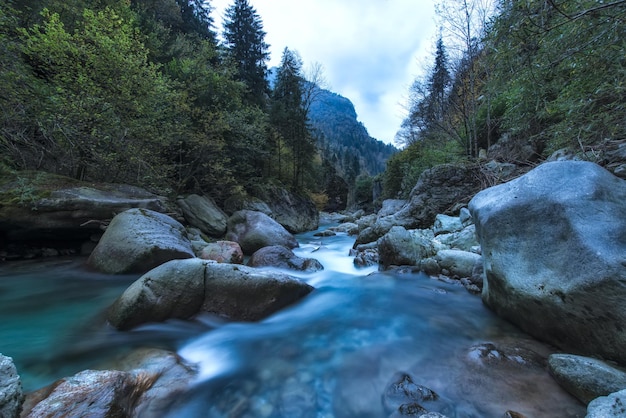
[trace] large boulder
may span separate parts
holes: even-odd
[[[170,260],[195,257],[183,225],[166,215],[154,211],[143,209],[130,209],[118,215],[113,219],[96,247],[87,261],[88,266],[96,270],[110,274],[143,273]]]
[[[280,273],[263,271],[240,265],[214,263],[196,258],[183,260],[174,260],[160,266],[145,274],[131,285],[114,303],[109,310],[107,318],[114,327],[125,330],[144,323],[164,321],[171,318],[187,319],[200,312],[208,312],[234,320],[252,321],[261,319],[298,300],[313,290],[311,286],[293,277]]]
[[[251,267],[274,267],[301,271],[312,272],[323,270],[323,265],[317,259],[311,258],[304,258],[296,256],[291,250],[281,246],[268,246],[258,250],[249,258],[247,265]]]
[[[117,214],[131,208],[143,208],[161,212],[166,212],[166,200],[141,188],[127,185],[82,183],[65,177],[44,173],[33,173],[23,172],[0,186],[0,240],[10,243],[48,242],[62,246],[64,242],[77,242],[88,240],[92,234],[100,234],[104,226]]]
[[[250,255],[262,247],[274,245],[280,245],[290,249],[298,247],[299,245],[294,236],[285,229],[284,227],[264,213],[255,211],[242,210],[234,213],[229,219],[226,240],[238,242],[245,254]]]
[[[618,178],[596,164],[580,161],[561,161],[542,164],[522,177],[480,192],[472,200],[469,206],[482,249],[485,277],[482,300],[498,314],[516,324],[531,335],[574,353],[590,355],[626,363],[626,312],[624,305],[626,294],[626,181]]]
[[[192,226],[197,228],[208,235],[214,237],[222,237],[226,232],[228,217],[216,204],[210,197],[193,194],[183,198],[178,198],[177,203],[182,211],[186,221]]]
[[[252,194],[256,197],[267,203],[272,212],[271,217],[286,228],[290,233],[298,233],[317,229],[319,225],[319,213],[314,203],[310,198],[294,193],[283,187],[265,185],[261,187],[257,187],[252,190]]]
[[[22,409],[22,403],[24,399],[20,377],[17,373],[17,371],[12,359],[1,354],[0,355],[0,417],[9,418],[18,418]]]

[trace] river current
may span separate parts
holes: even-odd
[[[562,390],[549,375],[544,366],[529,365],[522,355],[517,358],[509,353],[530,353],[542,359],[555,350],[535,341],[485,308],[479,296],[469,294],[459,283],[440,281],[419,273],[378,272],[376,267],[355,268],[348,253],[355,239],[344,234],[319,239],[313,232],[297,235],[300,245],[294,252],[301,257],[315,257],[325,266],[322,272],[293,274],[316,288],[307,298],[257,323],[228,322],[203,315],[191,321],[175,321],[144,326],[129,332],[118,332],[104,325],[101,314],[137,276],[109,276],[85,271],[82,259],[61,259],[0,264],[0,353],[13,358],[27,392],[84,369],[105,367],[107,362],[137,347],[158,347],[176,351],[186,360],[197,365],[200,373],[189,391],[158,416],[171,418],[184,417],[290,417],[389,417],[391,412],[384,407],[383,394],[399,373],[410,375],[415,383],[430,388],[440,396],[446,417],[502,417],[508,409],[532,417],[585,417],[585,407]]]

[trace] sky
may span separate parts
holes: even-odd
[[[314,64],[321,65],[327,89],[346,97],[353,102],[360,122],[365,126],[372,137],[391,144],[406,114],[405,106],[410,85],[434,59],[432,54],[437,34],[433,0],[249,0],[261,18],[266,35],[265,40],[270,46],[270,60],[268,67],[279,66],[284,48],[297,51],[302,59],[305,74]],[[212,0],[214,20],[219,33],[225,9],[232,4],[233,0]]]

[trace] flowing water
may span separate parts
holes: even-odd
[[[189,391],[163,411],[161,417],[386,417],[391,414],[383,405],[383,393],[400,372],[409,374],[415,383],[433,389],[441,398],[436,406],[449,417],[502,417],[508,409],[533,417],[584,417],[586,408],[558,387],[540,363],[551,350],[493,315],[477,296],[469,294],[462,286],[413,273],[379,273],[375,267],[356,269],[348,253],[355,239],[346,235],[318,238],[309,233],[298,235],[301,246],[295,252],[300,256],[317,258],[325,267],[324,271],[296,275],[317,289],[302,301],[258,323],[231,323],[201,316],[192,321],[174,321],[141,327],[130,332],[118,332],[102,325],[101,312],[137,277],[94,274],[84,270],[81,259],[14,263],[0,266],[0,353],[13,357],[27,391],[87,368],[97,368],[115,357],[142,345],[176,350],[182,357],[198,366],[199,374]]]

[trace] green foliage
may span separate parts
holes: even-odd
[[[489,61],[493,69],[488,87],[498,102],[506,104],[501,121],[501,129],[513,133],[518,140],[537,142],[547,155],[562,147],[577,149],[599,143],[605,139],[618,139],[626,136],[626,128],[623,123],[626,116],[625,96],[626,70],[623,51],[626,47],[624,24],[626,4],[619,2],[601,8],[596,1],[586,0],[577,2],[563,2],[556,7],[539,1],[522,2],[518,1],[503,9],[488,37]]]
[[[408,146],[400,152],[391,157],[387,164],[387,169],[382,177],[383,189],[383,198],[408,198],[410,192],[417,182],[422,172],[436,165],[461,161],[464,154],[463,150],[456,141],[448,141],[444,142],[432,141],[416,141]]]
[[[266,77],[269,45],[264,41],[266,33],[264,32],[261,18],[247,0],[234,0],[233,4],[226,10],[224,26],[224,36],[229,58],[233,61],[237,69],[237,79],[245,83],[248,89],[246,97],[249,103],[265,107],[269,89]]]
[[[287,157],[291,163],[290,172],[286,179],[293,189],[301,189],[305,187],[304,180],[313,167],[313,159],[316,149],[316,145],[309,131],[307,111],[304,106],[303,97],[303,87],[304,79],[302,75],[302,62],[298,54],[285,48],[277,76],[271,101],[270,116],[270,121],[277,135],[273,153]],[[284,153],[284,148],[287,148],[288,153]],[[278,171],[280,179],[282,171]],[[281,170],[280,161],[279,162],[279,170]]]
[[[82,20],[73,33],[67,32],[58,14],[44,10],[44,23],[23,32],[24,52],[42,87],[44,109],[39,116],[40,133],[49,145],[47,150],[55,164],[57,172],[83,179],[106,179],[125,182],[161,185],[169,172],[159,154],[159,149],[167,144],[175,127],[176,105],[182,98],[147,58],[147,53],[132,22],[125,19],[116,11],[108,7],[101,11],[84,10]]]

